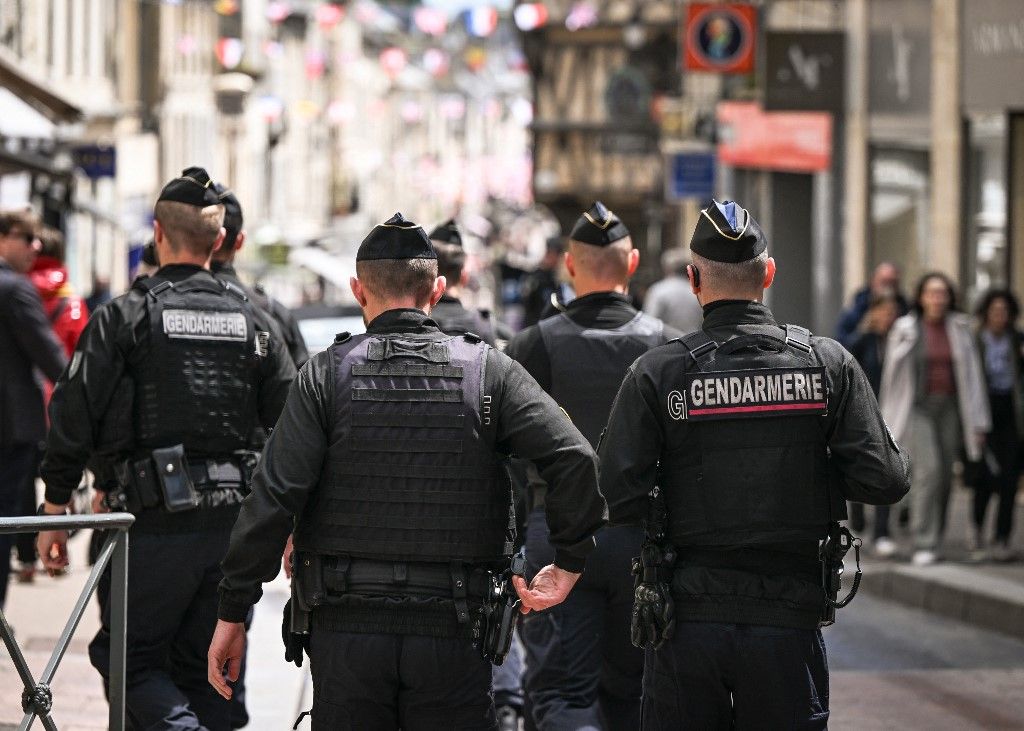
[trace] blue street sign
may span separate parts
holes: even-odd
[[[705,200],[712,198],[714,194],[716,155],[710,152],[686,152],[669,155],[666,195],[669,200],[678,200],[690,198]]]
[[[116,171],[116,151],[113,146],[91,145],[84,145],[73,148],[74,164],[90,179],[97,179],[107,177],[115,177]]]

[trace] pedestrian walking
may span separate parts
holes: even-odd
[[[0,517],[13,517],[34,512],[26,503],[35,501],[35,477],[37,473],[40,445],[46,434],[44,395],[33,369],[39,369],[48,380],[56,381],[67,361],[54,334],[37,292],[26,275],[31,269],[41,247],[37,233],[38,223],[28,211],[0,212]],[[0,535],[0,610],[4,605],[9,578],[11,546],[16,543],[14,535]],[[19,550],[21,564],[19,574],[27,580],[34,574],[35,552],[22,545]]]
[[[681,334],[635,308],[627,297],[629,282],[641,260],[625,224],[599,201],[579,217],[570,235],[564,262],[577,296],[564,311],[520,332],[511,341],[507,350],[566,411],[590,443],[596,447],[626,370],[642,353]],[[542,613],[528,615],[522,622],[522,635],[526,651],[525,687],[534,725],[540,731],[556,729],[634,730],[639,726],[643,654],[628,641],[633,592],[630,560],[639,553],[644,532],[636,526],[605,527],[596,535],[597,547],[588,560],[587,571],[565,602]],[[550,561],[553,552],[545,519],[547,486],[536,476],[532,481],[526,543],[528,575],[534,574]]]
[[[907,302],[901,291],[901,277],[899,268],[891,262],[882,262],[875,267],[869,284],[856,292],[850,305],[841,312],[837,326],[836,340],[849,349],[869,308],[872,296],[888,292],[895,293],[900,317],[908,312]]]
[[[663,278],[651,285],[644,299],[643,311],[682,333],[690,333],[700,328],[703,318],[703,313],[699,303],[693,293],[686,275],[686,269],[690,262],[688,253],[684,248],[666,250],[662,255]]]
[[[234,285],[214,277],[208,270],[211,255],[224,239],[224,209],[205,170],[193,166],[163,187],[155,207],[155,244],[161,268],[92,315],[66,372],[57,383],[50,411],[52,424],[42,467],[46,499],[41,509],[47,514],[62,514],[88,460],[116,466],[116,483],[106,497],[107,505],[128,509],[136,516],[130,535],[127,604],[126,712],[133,729],[231,729],[231,705],[206,684],[206,649],[214,632],[220,565],[254,463],[250,440],[257,427],[273,427],[296,371],[280,337],[273,336],[269,318]],[[102,626],[88,648],[91,662],[107,683],[111,649],[108,573],[101,587]],[[37,542],[45,569],[60,569],[68,564],[66,531],[42,531]],[[121,434],[120,444],[105,441],[111,423]]]
[[[564,243],[562,235],[547,238],[544,254],[536,269],[523,277],[520,288],[523,307],[523,317],[522,324],[524,328],[535,324],[541,320],[554,314],[571,298],[571,293],[560,279],[560,268],[564,251]]]
[[[215,191],[225,210],[224,222],[225,236],[224,242],[214,252],[210,268],[214,275],[220,279],[230,282],[244,291],[253,303],[271,317],[278,328],[296,368],[300,368],[310,357],[296,319],[289,309],[270,296],[260,287],[249,287],[242,282],[234,266],[234,260],[237,253],[244,246],[246,239],[243,213],[240,203],[234,193],[222,184],[215,184]]]
[[[632,640],[646,647],[642,729],[824,729],[828,721],[828,671],[820,627],[831,623],[839,597],[842,556],[850,547],[850,534],[839,526],[848,498],[875,504],[896,502],[909,488],[908,460],[887,431],[862,370],[836,342],[791,325],[779,325],[761,301],[777,270],[758,222],[736,203],[714,203],[702,212],[691,241],[690,281],[706,315],[701,330],[644,354],[629,370],[617,395],[600,448],[601,480],[612,525],[647,523],[647,538],[638,564]]]
[[[938,560],[953,476],[953,467],[963,451],[968,461],[977,462],[983,458],[985,435],[992,426],[983,371],[970,318],[957,310],[953,284],[944,274],[930,273],[923,276],[918,284],[911,313],[897,320],[888,337],[879,401],[886,422],[899,442],[906,445],[913,463],[913,488],[908,497],[914,546],[912,560],[915,565],[931,565]]]
[[[1024,354],[1024,338],[1016,325],[1020,310],[1017,298],[1007,289],[994,289],[984,296],[977,310],[979,321],[978,345],[984,370],[992,421],[974,490],[973,510],[968,545],[972,559],[981,560],[990,557],[998,561],[1012,561],[1015,556],[1010,544],[1019,479],[1021,438],[1024,434],[1024,399],[1022,395],[1022,358]],[[998,502],[994,534],[989,551],[984,531],[987,508],[993,496]]]
[[[857,332],[850,339],[849,350],[864,371],[876,399],[880,388],[888,334],[900,313],[900,299],[891,289],[871,294],[866,312]],[[872,528],[872,547],[876,555],[882,558],[892,557],[897,552],[897,544],[891,539],[889,525],[890,505],[877,505],[874,509],[874,522]],[[850,526],[856,533],[864,529],[864,504],[852,501],[848,506],[850,517]]]
[[[424,230],[398,214],[372,230],[359,247],[351,288],[368,324],[365,335],[340,334],[333,345],[304,366],[264,451],[225,558],[218,626],[209,651],[209,682],[227,698],[244,648],[243,618],[261,595],[261,583],[274,575],[289,533],[294,529],[293,579],[287,657],[300,660],[304,649],[310,657],[314,691],[313,729],[495,729],[490,657],[500,661],[511,637],[513,599],[508,594],[512,529],[506,458],[513,453],[534,463],[552,488],[548,509],[556,556],[528,585],[519,575],[512,578],[524,611],[541,610],[563,601],[582,571],[604,517],[604,504],[596,485],[596,459],[588,442],[521,366],[472,335],[446,336],[427,315],[444,290],[433,248]]]
[[[462,290],[467,284],[469,274],[465,267],[467,258],[461,234],[453,218],[430,231],[429,237],[437,255],[439,275],[446,278],[446,288],[439,301],[431,310],[430,315],[441,331],[450,334],[475,333],[491,346],[496,346],[500,341],[503,348],[511,336],[511,331],[495,319],[490,311],[469,310],[461,301]]]

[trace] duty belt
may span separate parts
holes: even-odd
[[[347,557],[324,557],[322,573],[324,590],[328,598],[346,594],[374,595],[379,594],[396,594],[412,597],[452,597],[454,582],[463,581],[467,598],[482,599],[488,595],[491,575],[488,571],[461,566],[453,570],[453,566],[447,564],[429,563],[391,562]]]

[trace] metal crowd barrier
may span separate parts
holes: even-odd
[[[38,681],[34,679],[4,614],[0,609],[0,635],[23,683],[22,709],[25,713],[18,731],[28,731],[37,716],[48,731],[56,731],[57,727],[50,715],[53,704],[51,682],[96,588],[101,575],[109,563],[112,567],[110,605],[112,630],[108,696],[109,704],[108,728],[115,731],[123,731],[125,722],[126,615],[127,605],[128,531],[135,517],[127,512],[94,515],[19,517],[0,518],[0,534],[13,534],[48,530],[89,528],[112,531],[108,536],[51,656]]]

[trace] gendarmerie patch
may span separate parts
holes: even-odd
[[[668,414],[672,419],[694,421],[704,420],[809,415],[825,415],[827,411],[827,383],[825,367],[787,368],[691,373],[684,376],[684,390],[670,392],[667,399]]]
[[[237,312],[230,312],[199,310],[167,309],[162,312],[163,331],[170,338],[245,342],[247,338],[247,327],[245,314]]]

